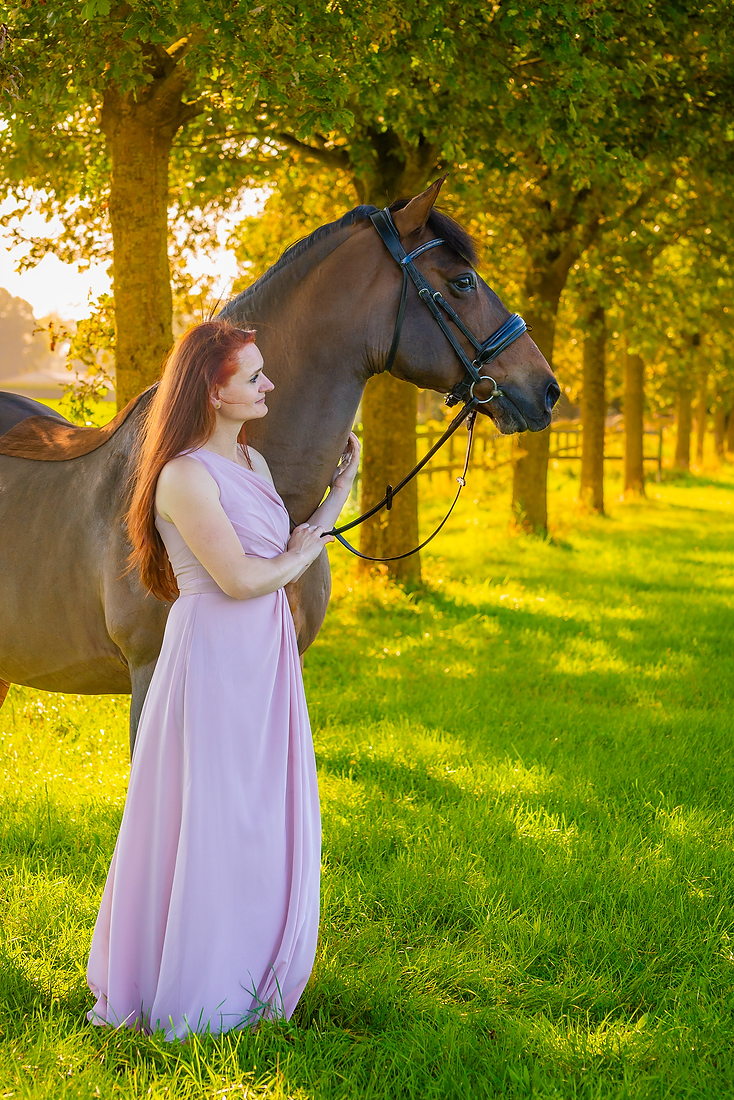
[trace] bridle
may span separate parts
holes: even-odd
[[[391,370],[400,339],[403,324],[409,277],[417,288],[419,298],[427,307],[451,345],[465,370],[465,377],[447,394],[446,403],[450,407],[460,402],[474,400],[476,404],[485,404],[502,394],[493,378],[481,374],[481,368],[498,357],[506,348],[527,331],[526,322],[517,314],[512,314],[502,326],[483,343],[478,340],[439,292],[435,290],[416,267],[414,262],[421,254],[446,243],[442,238],[436,238],[419,246],[410,253],[406,254],[389,210],[386,208],[371,215],[371,221],[391,255],[402,270],[403,280],[399,308],[392,341],[385,367],[385,373]],[[444,313],[470,343],[477,353],[474,360],[470,360],[444,318]],[[474,385],[483,380],[492,381],[494,388],[490,396],[483,400],[474,397]]]
[[[446,243],[442,238],[436,238],[421,245],[409,253],[405,252],[389,209],[385,208],[370,215],[370,219],[386,247],[402,271],[402,288],[394,332],[384,371],[391,371],[401,337],[409,278],[416,287],[420,299],[429,310],[464,367],[465,377],[450,390],[445,400],[448,407],[463,401],[463,406],[441,437],[421,460],[397,486],[387,485],[385,496],[377,504],[354,520],[327,533],[333,536],[352,553],[365,560],[383,562],[399,560],[415,554],[429,543],[445,525],[457,502],[465,481],[470,459],[477,408],[499,396],[506,396],[491,376],[481,373],[483,369],[529,329],[519,314],[513,314],[484,342],[478,340],[439,292],[435,290],[416,267],[414,261],[425,252]],[[449,510],[438,528],[417,547],[400,555],[378,558],[362,554],[342,537],[343,533],[361,524],[384,508],[390,510],[395,496],[411,481],[458,428],[465,419],[468,427],[467,447],[462,474],[458,479],[459,487]],[[476,357],[471,360],[449,326],[449,321],[455,325],[476,351]],[[494,386],[489,397],[480,400],[474,393],[475,384],[487,380]]]

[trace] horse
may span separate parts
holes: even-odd
[[[124,525],[136,443],[155,386],[132,400],[105,428],[78,427],[34,401],[5,393],[0,399],[0,703],[11,683],[55,691],[87,694],[130,693],[130,745],[132,750],[141,709],[158,656],[170,605],[151,597],[127,566],[130,549]],[[391,374],[417,386],[445,393],[458,383],[462,373],[455,353],[414,290],[406,297],[398,348],[391,347],[402,277],[369,218],[376,208],[362,204],[289,248],[261,278],[227,304],[218,316],[238,325],[254,325],[269,376],[275,382],[266,419],[248,425],[248,440],[263,453],[294,523],[304,522],[320,503],[343,450],[368,378],[384,370],[389,357]],[[392,218],[403,245],[413,250],[439,236],[445,243],[424,252],[417,264],[453,304],[463,324],[488,337],[510,316],[501,300],[474,271],[476,257],[472,240],[458,224],[434,208],[442,179],[406,203],[392,204]],[[491,368],[503,394],[481,408],[504,434],[546,428],[560,391],[549,366],[529,335],[524,334],[500,355]],[[323,621],[330,594],[328,557],[325,551],[299,581],[287,587],[301,654],[313,642]]]

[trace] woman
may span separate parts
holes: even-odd
[[[214,320],[189,330],[174,349],[149,412],[128,519],[134,562],[148,591],[160,599],[175,600],[168,619],[162,649],[141,715],[122,823],[95,928],[87,977],[98,1002],[88,1016],[92,1022],[148,1030],[163,1028],[168,1039],[245,1027],[265,1017],[290,1017],[311,973],[318,931],[320,827],[315,765],[294,628],[283,586],[301,576],[321,552],[347,498],[357,469],[359,444],[352,434],[325,500],[308,522],[292,530],[264,458],[245,443],[244,424],[267,415],[266,394],[273,389],[251,332]]]

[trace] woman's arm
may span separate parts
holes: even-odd
[[[175,525],[191,551],[227,595],[237,599],[248,599],[275,591],[301,575],[320,553],[326,541],[334,541],[322,537],[321,526],[301,525],[292,532],[286,551],[272,558],[262,558],[246,555],[231,523],[221,505],[216,481],[197,460],[188,456],[180,456],[167,463],[159,477],[156,495],[156,506],[162,517]]]
[[[349,496],[359,466],[360,444],[358,439],[354,433],[350,433],[346,447],[335,472],[330,485],[329,493],[307,522],[311,525],[315,525],[327,531],[334,527]]]
[[[348,498],[359,467],[360,445],[358,438],[351,432],[347,443],[331,482],[328,494],[307,522],[312,527],[317,526],[327,531],[335,525]],[[248,450],[255,472],[264,477],[273,485],[272,478],[265,458],[253,448],[249,446]],[[333,539],[322,539],[322,544],[327,541],[333,541]]]

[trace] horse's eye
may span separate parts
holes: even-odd
[[[452,280],[452,284],[454,288],[460,291],[466,291],[476,289],[476,282],[473,274],[465,274]]]

